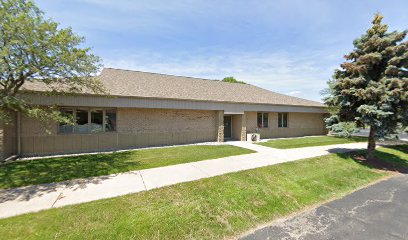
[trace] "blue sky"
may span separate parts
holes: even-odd
[[[352,41],[369,29],[371,19],[376,12],[381,12],[390,30],[402,30],[408,28],[408,0],[307,0],[251,1],[229,0],[207,1],[183,0],[161,1],[149,0],[143,1],[127,0],[38,0],[36,2],[48,17],[60,23],[63,27],[71,26],[76,33],[86,37],[86,45],[93,48],[93,53],[102,57],[105,67],[109,67],[215,79],[221,79],[226,76],[233,76],[238,79],[273,91],[319,101],[321,97],[319,93],[326,86],[326,82],[342,61],[342,56],[352,49]]]

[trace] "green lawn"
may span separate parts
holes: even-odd
[[[349,154],[333,154],[324,156],[234,173],[124,196],[23,215],[0,220],[0,236],[5,239],[49,239],[53,238],[64,239],[220,239],[235,236],[259,225],[306,208],[317,203],[342,196],[357,188],[379,179],[389,174],[360,164],[352,159]],[[378,148],[377,157],[391,157],[399,163],[406,163],[408,159],[408,145],[396,148]]]
[[[345,138],[330,136],[318,136],[316,137],[305,137],[301,138],[283,139],[270,140],[266,142],[259,143],[257,144],[273,148],[284,149],[296,148],[316,146],[322,146],[336,144],[352,143],[359,142],[366,142],[368,138],[364,137],[355,137]]]
[[[406,145],[399,145],[380,148],[382,150],[376,152],[375,157],[381,162],[386,163],[384,164],[380,164],[380,166],[374,166],[377,168],[385,168],[386,170],[390,170],[399,172],[404,173],[408,173],[408,144],[404,144]],[[361,155],[365,156],[366,151],[358,151],[357,155],[355,156]],[[362,162],[366,165],[367,163]],[[378,164],[378,162],[375,163]]]
[[[408,170],[408,160],[406,157],[408,154],[408,145],[399,145],[397,146],[390,147],[386,148],[383,148],[384,150],[380,152],[377,152],[376,157],[385,161],[391,163],[392,166],[397,169]],[[405,159],[403,158],[403,154],[405,155]]]
[[[71,179],[105,175],[136,170],[165,166],[184,163],[244,154],[253,153],[253,151],[246,149],[228,145],[211,146],[209,145],[197,145],[195,146],[187,146],[130,151],[107,154],[86,155],[71,157],[65,157],[47,158],[35,160],[11,162],[0,166],[0,188],[10,188],[45,183],[57,182]]]

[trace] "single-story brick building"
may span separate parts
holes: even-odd
[[[248,84],[228,83],[219,81],[152,73],[105,68],[98,77],[109,91],[109,96],[86,94],[49,96],[42,94],[45,88],[37,84],[25,84],[23,95],[33,104],[59,106],[61,110],[67,114],[73,114],[77,122],[75,126],[55,123],[48,127],[49,131],[39,122],[16,113],[15,124],[0,127],[0,152],[3,159],[17,154],[22,156],[83,152],[161,145],[180,144],[210,141],[225,141],[223,139],[246,140],[246,133],[260,132],[261,138],[289,137],[327,134],[323,118],[326,111],[323,104],[312,101],[276,93]]]

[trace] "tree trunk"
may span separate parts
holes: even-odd
[[[374,153],[376,145],[376,141],[375,137],[376,131],[375,127],[371,126],[370,125],[370,130],[368,139],[367,156],[367,160],[374,160]]]

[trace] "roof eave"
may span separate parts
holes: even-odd
[[[312,105],[290,104],[280,104],[262,103],[246,102],[226,101],[204,100],[197,99],[177,98],[150,97],[140,96],[113,95],[101,94],[79,93],[55,93],[43,91],[25,90],[20,91],[23,93],[29,93],[40,94],[49,93],[44,95],[55,96],[61,95],[66,96],[79,96],[98,97],[102,97],[123,98],[144,99],[171,100],[183,101],[206,102],[222,103],[241,104],[260,105],[283,106],[293,106],[302,107],[323,108],[327,108],[327,106],[323,105],[324,106],[318,105]]]

